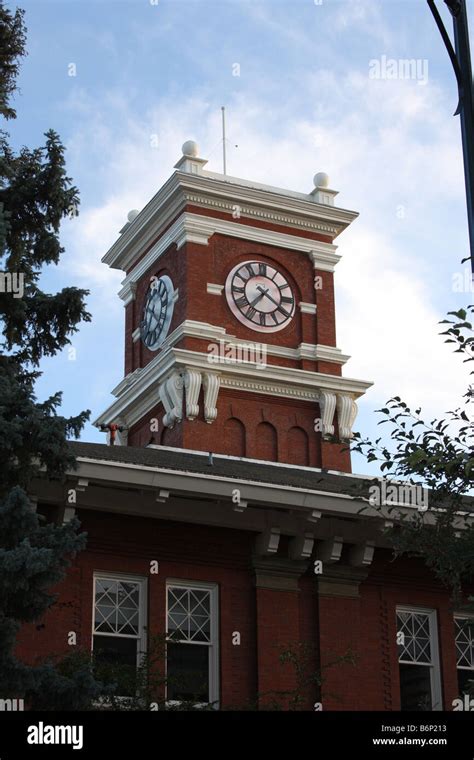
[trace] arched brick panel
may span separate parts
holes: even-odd
[[[256,429],[256,445],[259,459],[270,461],[278,461],[278,446],[277,433],[275,427],[271,424],[267,422],[260,422]]]
[[[287,442],[287,459],[288,463],[306,466],[310,465],[309,450],[309,441],[307,432],[301,427],[294,426],[288,431]]]
[[[224,439],[220,443],[226,453],[233,456],[244,457],[246,456],[246,432],[244,424],[238,418],[228,418],[224,425]]]

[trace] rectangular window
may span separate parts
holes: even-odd
[[[401,709],[418,711],[442,709],[440,673],[438,645],[436,611],[419,608],[397,607],[397,637],[401,698]]]
[[[197,703],[218,703],[218,635],[217,586],[209,584],[174,581],[168,581],[167,589],[167,701],[191,701]]]
[[[99,679],[101,675],[109,680],[115,680],[119,683],[118,692],[121,696],[130,696],[135,693],[137,668],[146,649],[145,618],[146,581],[144,578],[114,574],[95,574],[94,579],[94,607],[92,644],[95,670]]]
[[[469,681],[474,680],[474,616],[456,616],[454,620],[455,626],[455,634],[457,662],[458,687],[460,696],[469,693]]]

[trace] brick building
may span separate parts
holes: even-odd
[[[349,448],[358,401],[371,383],[342,375],[347,358],[336,345],[333,271],[339,258],[334,241],[358,215],[338,207],[326,175],[317,173],[311,194],[293,192],[206,171],[195,142],[187,142],[171,177],[141,212],[133,212],[103,262],[126,273],[120,294],[125,306],[125,373],[114,392],[115,400],[95,423],[116,435],[115,444],[71,443],[79,464],[66,483],[38,481],[35,495],[39,510],[55,519],[69,520],[75,511],[88,535],[88,548],[79,555],[60,590],[59,602],[44,619],[44,628],[25,628],[19,648],[26,656],[68,652],[68,632],[76,632],[78,646],[135,665],[154,633],[171,636],[167,654],[168,700],[196,699],[226,708],[243,706],[259,699],[264,707],[271,693],[301,690],[306,708],[332,710],[449,709],[474,667],[474,648],[467,629],[453,614],[448,596],[422,564],[413,560],[394,561],[383,533],[387,522],[380,509],[360,511],[368,503],[365,479],[352,475]],[[306,683],[302,687],[295,666],[281,659],[283,651],[304,652]]]

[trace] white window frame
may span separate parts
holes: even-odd
[[[441,711],[443,708],[442,697],[441,678],[437,616],[437,612],[435,609],[408,605],[396,605],[396,614],[399,612],[428,615],[429,625],[431,656],[431,664],[416,663],[406,660],[400,660],[397,653],[397,660],[399,664],[414,665],[419,665],[430,669],[430,680],[432,700],[432,711]],[[398,632],[398,623],[397,625],[397,634]]]
[[[92,627],[91,639],[91,652],[94,652],[94,636],[112,636],[118,638],[132,638],[138,642],[137,651],[137,669],[140,665],[143,658],[147,651],[147,633],[146,629],[147,615],[147,578],[143,576],[128,573],[100,571],[94,571],[93,576],[92,614],[91,629]],[[95,632],[96,580],[116,580],[126,582],[139,583],[139,616],[138,629],[139,633],[138,637],[127,634],[117,634],[101,632]]]
[[[465,670],[471,672],[474,680],[474,664],[470,667],[463,665],[459,665],[457,661],[457,657],[456,626],[455,629],[455,636],[456,658],[456,670]],[[474,614],[464,613],[454,613],[454,621],[461,620],[465,621],[468,620],[472,621],[474,624]],[[474,631],[474,625],[473,628]]]
[[[210,592],[210,631],[211,643],[197,642],[192,642],[196,645],[205,646],[209,649],[209,703],[196,704],[196,707],[203,706],[206,704],[213,704],[216,710],[219,706],[219,613],[219,589],[218,584],[214,583],[191,581],[180,579],[169,578],[166,582],[166,635],[168,639],[168,591],[170,587],[179,587],[194,590],[204,590]],[[166,704],[180,704],[175,700],[170,700]],[[166,677],[167,675],[167,657],[166,659]],[[183,647],[187,645],[186,642],[182,642]],[[177,639],[173,643],[180,643]]]

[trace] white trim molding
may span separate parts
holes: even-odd
[[[136,574],[107,571],[94,571],[93,576],[92,614],[91,649],[94,650],[94,638],[103,636],[108,637],[113,636],[117,638],[124,638],[128,639],[133,638],[137,643],[137,657],[136,662],[138,667],[140,666],[147,649],[147,578]],[[136,584],[139,590],[137,632],[135,635],[123,634],[117,632],[101,631],[96,631],[96,621],[95,616],[97,592],[96,594],[97,583],[101,581],[110,581],[118,583],[123,583]]]
[[[307,314],[311,314],[315,315],[317,311],[317,307],[316,304],[309,303],[305,302],[300,302],[299,304],[299,308],[302,313]]]
[[[336,253],[337,245],[325,243],[318,241],[311,241],[312,243],[311,249],[308,252],[310,258],[316,271],[323,271],[334,272],[336,264],[340,261],[341,256]]]
[[[208,294],[217,295],[219,296],[223,294],[222,293],[224,289],[224,285],[222,285],[211,283],[207,283],[206,290]]]
[[[213,704],[217,709],[219,702],[219,593],[217,584],[182,579],[168,578],[166,582],[166,632],[169,633],[170,611],[169,603],[171,589],[185,589],[192,593],[194,591],[205,591],[209,593],[209,641],[193,640],[191,635],[184,635],[180,638],[174,637],[169,637],[169,642],[182,646],[205,646],[208,651],[208,674],[209,704]],[[168,663],[165,671],[168,678]],[[190,610],[188,615],[193,615]]]
[[[296,233],[300,230],[310,231],[328,236],[333,239],[349,226],[359,214],[338,207],[321,204],[314,195],[296,192],[202,170],[198,173],[183,170],[179,167],[131,223],[127,224],[102,261],[113,268],[129,271],[139,256],[165,233],[163,232],[183,210],[189,204],[228,213],[231,219],[237,207],[240,218],[255,219],[294,228]],[[237,225],[246,228],[246,224]]]
[[[166,412],[163,422],[168,428],[183,419],[184,378],[189,371],[196,372],[193,382],[187,380],[192,397],[191,406],[197,406],[199,374],[205,393],[204,400],[205,420],[210,423],[217,417],[217,399],[220,388],[236,388],[252,393],[263,393],[274,396],[299,399],[322,404],[321,411],[324,437],[334,435],[334,413],[336,408],[337,396],[349,396],[352,401],[364,394],[372,383],[350,378],[269,364],[263,368],[253,362],[237,360],[219,364],[219,371],[210,372],[209,355],[184,349],[169,348],[157,356],[147,365],[126,378],[116,389],[117,399],[95,422],[96,426],[112,424],[119,416],[125,423],[125,427],[130,427],[143,417],[161,400]],[[352,411],[342,420],[346,437],[354,421],[354,406],[340,399],[340,407]],[[195,418],[195,408],[191,412],[191,418]]]
[[[183,338],[188,337],[203,339],[213,343],[225,342],[237,346],[244,346],[249,344],[249,340],[243,340],[227,332],[226,328],[208,323],[191,320],[184,320],[181,324],[170,333],[162,344],[162,351],[178,344]],[[341,365],[345,364],[350,358],[348,354],[343,354],[339,348],[320,344],[301,343],[297,348],[291,348],[269,343],[263,343],[258,341],[264,355],[277,356],[295,360],[307,359],[330,362]],[[112,394],[118,395],[116,388]]]
[[[399,655],[398,659],[399,665],[425,667],[429,669],[430,681],[430,691],[431,705],[420,708],[435,711],[443,710],[439,651],[437,611],[433,609],[409,605],[396,605],[397,625],[397,641],[399,648]],[[423,623],[416,620],[408,629],[407,633],[402,630],[407,624],[402,618],[407,615],[424,619],[428,622],[429,642],[429,648],[426,647],[425,638],[422,630],[421,642],[418,648],[406,646],[404,637],[399,641],[401,634],[405,637],[409,634],[415,641]]]
[[[127,275],[123,281],[119,296],[126,302],[130,301],[132,288],[159,259],[168,248],[174,243],[179,251],[188,242],[204,245],[208,245],[210,238],[217,234],[287,249],[309,255],[316,270],[334,271],[335,266],[341,257],[335,253],[337,246],[290,234],[226,220],[219,219],[192,213],[183,212]]]

